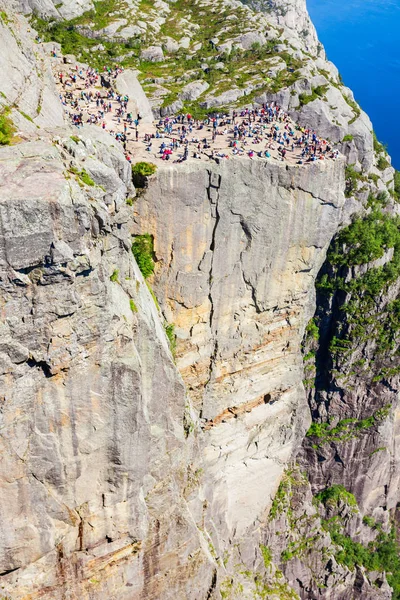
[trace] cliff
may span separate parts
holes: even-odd
[[[400,240],[394,172],[383,149],[373,137],[371,124],[326,58],[302,2],[252,3],[262,14],[231,0],[216,6],[208,1],[111,4],[76,2],[15,2],[12,8],[0,0],[1,115],[9,126],[10,145],[0,146],[1,379],[0,584],[5,599],[246,599],[258,598],[385,599],[398,597],[397,517],[399,462],[396,446],[398,401],[398,289],[400,277]],[[229,106],[278,101],[300,125],[311,126],[338,144],[339,159],[300,165],[242,159],[161,164],[140,190],[134,190],[130,165],[115,138],[92,124],[77,130],[66,121],[51,71],[72,49],[81,60],[114,60],[128,67],[118,85],[152,116],[132,67],[136,68],[156,114]],[[146,282],[131,251],[133,241],[144,235],[151,241],[155,272]],[[197,98],[188,95],[187,84],[206,82]],[[259,53],[254,73],[247,69],[250,53]],[[24,16],[32,13],[40,38]],[[259,76],[269,67],[269,83]],[[199,24],[210,21],[206,34]],[[371,246],[371,233],[381,242]]]
[[[314,281],[324,259],[327,246],[340,221],[343,198],[343,168],[340,162],[315,165],[309,169],[244,161],[214,166],[190,164],[162,169],[135,203],[135,233],[146,231],[153,236],[156,261],[155,292],[168,322],[174,323],[177,336],[176,361],[195,411],[200,415],[205,495],[218,536],[224,535],[224,543],[217,546],[220,554],[237,539],[248,539],[255,523],[267,513],[285,467],[308,427],[309,419],[303,385],[303,368],[300,348],[305,326],[314,310]]]

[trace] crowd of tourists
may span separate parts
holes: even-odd
[[[223,160],[246,156],[251,159],[275,160],[299,164],[337,158],[338,152],[328,141],[319,137],[316,131],[296,125],[285,111],[278,104],[271,102],[259,107],[233,111],[229,114],[219,114],[215,112],[203,119],[196,119],[189,113],[161,118],[151,123],[142,124],[141,116],[137,111],[135,102],[129,96],[118,93],[115,84],[116,79],[123,69],[119,67],[104,67],[103,72],[77,65],[55,73],[61,101],[70,120],[78,129],[88,124],[98,125],[116,138],[122,145],[128,161],[137,160],[146,152],[154,159],[177,162],[183,162],[190,158],[214,160]]]

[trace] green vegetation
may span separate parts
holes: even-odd
[[[354,115],[354,117],[349,121],[349,125],[355,122],[356,119],[360,116],[361,112],[360,108],[357,103],[348,96],[347,95],[343,95],[343,97],[348,105],[352,108]]]
[[[119,270],[117,269],[115,269],[110,277],[110,281],[113,282],[118,282]]]
[[[286,509],[287,509],[290,503],[291,487],[290,477],[285,475],[282,480],[277,491],[273,501],[269,515],[269,519],[272,520],[274,519]]]
[[[12,110],[8,107],[4,107],[0,115],[0,146],[5,145],[9,145],[12,141],[16,129],[9,115]]]
[[[314,359],[316,355],[316,351],[314,350],[310,350],[307,354],[303,356],[303,361],[306,362],[312,359]]]
[[[32,123],[33,123],[33,119],[27,114],[21,110],[19,110],[20,113],[24,118]]]
[[[309,322],[306,328],[306,333],[307,337],[309,337],[317,341],[319,340],[319,329],[316,323],[315,318],[312,318]]]
[[[385,191],[379,191],[376,195],[372,194],[369,195],[366,206],[367,209],[371,208],[375,210],[375,209],[379,210],[387,207],[389,200],[389,194]]]
[[[287,562],[295,557],[304,558],[309,552],[313,550],[315,546],[319,539],[319,534],[313,534],[313,535],[301,537],[299,540],[289,542],[287,548],[281,552],[281,562]]]
[[[376,523],[374,519],[371,517],[367,515],[365,515],[362,520],[363,524],[364,524],[371,528],[375,528],[376,527]]]
[[[164,327],[166,335],[168,339],[172,355],[175,357],[176,349],[176,341],[175,328],[174,324],[166,324]]]
[[[132,252],[135,258],[139,268],[144,278],[147,279],[154,271],[154,239],[150,234],[146,233],[144,234],[135,236],[132,246]]]
[[[348,197],[352,196],[358,189],[358,184],[361,180],[363,182],[367,181],[367,178],[359,172],[354,169],[354,164],[346,165],[345,172],[346,183],[345,196]]]
[[[394,187],[394,195],[397,201],[398,200],[400,199],[400,171],[396,170],[394,176],[394,181],[393,179]]]
[[[74,143],[78,144],[80,141],[79,137],[72,135],[71,134],[70,138]]]
[[[272,563],[272,553],[270,549],[266,546],[262,544],[260,546],[265,568],[268,570]]]
[[[371,212],[361,217],[357,217],[350,226],[341,231],[331,245],[327,258],[329,266],[317,281],[317,288],[320,293],[330,295],[344,292],[346,296],[346,303],[341,302],[337,331],[333,333],[329,349],[333,360],[344,359],[350,354],[354,346],[375,340],[377,356],[388,358],[390,352],[395,352],[400,338],[400,306],[396,300],[377,311],[377,303],[390,286],[400,275],[400,217],[382,211],[387,203],[387,195],[382,193],[375,196],[370,196],[368,203]],[[365,273],[346,281],[346,275],[350,267],[369,263],[382,257],[392,247],[394,256],[382,266],[368,269]],[[382,365],[378,372],[369,371],[372,382],[377,382],[398,373],[400,367]]]
[[[143,162],[139,162],[134,165],[132,165],[132,171],[134,175],[138,175],[144,177],[148,177],[152,175],[156,172],[157,166],[152,163]]]
[[[91,178],[84,168],[80,170],[73,166],[71,166],[69,170],[74,174],[86,185],[91,187],[95,186],[95,183]]]
[[[312,89],[312,93],[308,95],[308,94],[303,93],[299,95],[299,98],[300,106],[303,106],[317,99],[320,99],[324,97],[329,88],[329,85],[325,84],[327,85],[321,85],[316,87]]]
[[[387,448],[385,447],[380,447],[378,448],[377,448],[373,451],[371,452],[369,456],[371,457],[372,456],[381,451],[386,451]]]
[[[387,146],[379,142],[377,138],[376,134],[373,130],[372,134],[373,136],[373,144],[374,150],[377,154],[386,153],[387,151]]]
[[[81,169],[81,170],[78,174],[83,183],[89,186],[94,186],[95,184],[95,183],[88,174],[85,170],[86,169]]]
[[[391,166],[390,162],[385,158],[383,156],[379,156],[377,163],[377,167],[380,171],[384,171],[386,169]]]
[[[337,551],[335,554],[336,561],[352,570],[357,566],[362,566],[368,571],[386,572],[388,583],[393,589],[393,600],[400,600],[400,548],[396,538],[394,526],[389,534],[380,532],[376,539],[365,546],[358,542],[353,541],[349,536],[343,533],[342,528],[335,516],[333,519],[325,520],[323,524],[324,529],[329,532],[333,542],[337,547]]]
[[[338,563],[352,570],[357,566],[363,567],[369,572],[376,571],[380,573],[385,572],[389,583],[394,589],[393,599],[400,600],[400,548],[396,538],[395,526],[390,533],[384,533],[380,524],[368,515],[363,517],[363,524],[374,530],[376,535],[375,539],[366,545],[354,541],[345,531],[347,517],[342,516],[342,504],[350,506],[350,513],[358,513],[357,501],[353,494],[341,485],[333,485],[319,492],[314,498],[314,506],[318,509],[321,504],[330,509],[334,516],[322,519],[322,529],[329,533],[333,544],[333,552],[331,547],[320,547],[321,533],[318,524],[318,512],[315,518],[299,514],[299,502],[301,495],[296,494],[293,499],[294,503],[292,507],[292,491],[294,485],[301,485],[301,479],[296,478],[301,473],[294,471],[290,473],[290,479],[284,479],[285,485],[279,489],[279,505],[283,509],[275,511],[275,516],[279,516],[284,510],[290,529],[285,528],[283,532],[285,539],[289,535],[287,546],[281,553],[281,562],[287,562],[297,557],[309,566],[307,559],[311,552],[321,552],[324,560],[329,560],[333,556]],[[293,528],[295,539],[291,539],[290,532]],[[266,552],[267,565],[270,558],[270,553]]]
[[[144,162],[139,162],[132,166],[132,174],[133,182],[136,188],[142,189],[146,187],[147,183],[147,178],[154,174],[157,168],[155,164]]]
[[[400,245],[400,221],[379,210],[375,209],[370,214],[363,217],[357,217],[350,226],[341,231],[331,247],[328,254],[328,260],[332,265],[341,266],[359,265],[367,263],[382,257],[387,249]],[[344,246],[346,250],[344,254],[343,250]]]
[[[353,494],[347,491],[345,487],[341,485],[334,485],[330,487],[323,490],[314,496],[317,501],[325,506],[335,507],[342,503],[346,504],[348,506],[353,507],[357,507],[357,503],[355,498]]]
[[[330,423],[312,423],[306,435],[308,437],[317,438],[318,446],[327,443],[343,443],[360,436],[366,430],[378,425],[384,421],[390,413],[391,406],[389,404],[376,411],[368,417],[360,420],[353,418],[347,418],[340,421],[334,426],[331,426]]]
[[[10,19],[9,20],[7,13],[3,11],[0,11],[0,17],[3,22],[7,25],[9,23]]]
[[[138,311],[138,309],[133,299],[130,299],[130,308],[133,313],[137,313]]]
[[[292,516],[291,505],[291,499],[293,495],[293,489],[304,484],[307,480],[303,473],[302,474],[296,466],[295,468],[286,470],[273,500],[269,515],[269,520],[272,520],[285,511],[290,522]]]
[[[354,137],[352,136],[354,135],[348,134],[344,136],[342,142],[349,142],[353,141]]]
[[[377,184],[380,178],[379,175],[373,173],[369,173],[371,174],[368,174],[368,179],[372,180],[375,184]]]
[[[383,144],[379,142],[376,135],[373,130],[373,145],[375,153],[378,155],[377,164],[377,168],[382,171],[383,171],[390,166],[390,162],[386,159],[387,153],[387,145]]]
[[[160,307],[156,296],[152,288],[148,282],[146,280],[146,284],[149,291],[151,295],[155,305],[158,311],[160,312]]]

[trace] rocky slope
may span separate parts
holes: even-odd
[[[12,145],[0,148],[1,192],[1,442],[2,446],[0,586],[6,599],[53,599],[266,598],[387,599],[398,596],[399,561],[396,540],[397,481],[398,293],[400,240],[394,173],[382,147],[373,138],[371,124],[324,55],[302,1],[280,1],[259,14],[235,1],[158,2],[15,2],[12,6],[0,0],[1,116],[15,124]],[[108,60],[136,68],[157,113],[186,109],[200,113],[210,107],[237,106],[275,99],[301,124],[310,125],[340,145],[343,158],[301,167],[238,160],[216,164],[163,165],[138,194],[133,187],[130,168],[114,139],[92,125],[73,132],[65,122],[49,69],[51,43],[37,43],[36,34],[23,15],[33,11],[41,39],[60,42],[64,50],[99,65]],[[159,308],[131,253],[132,240],[149,233],[156,267],[151,281]],[[126,90],[135,96],[138,83],[126,73]],[[170,348],[172,324],[177,335],[175,361]]]

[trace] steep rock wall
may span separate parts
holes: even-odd
[[[40,45],[34,43],[34,33],[25,19],[18,15],[10,12],[10,8],[6,2],[0,1],[0,8],[4,10],[0,19],[0,68],[2,73],[0,107],[8,107],[11,111],[11,117],[18,130],[18,134],[24,139],[41,135],[48,128],[62,127],[64,123],[62,106],[57,97],[57,93],[52,74],[48,54]]]
[[[205,493],[209,504],[216,535],[226,540],[248,536],[269,508],[284,468],[303,437],[309,422],[305,402],[300,344],[314,305],[314,279],[324,259],[327,246],[340,221],[343,202],[343,166],[342,161],[319,163],[308,168],[263,164],[245,160],[217,165],[190,162],[182,166],[160,168],[147,189],[135,202],[135,234],[147,232],[154,236],[156,263],[155,291],[167,321],[175,324],[178,337],[177,365],[184,379],[193,405],[200,416],[204,435],[203,441]]]
[[[173,363],[160,318],[130,251],[129,219],[131,208],[122,202],[109,176],[110,187],[85,186],[75,173],[85,165],[93,165],[96,156],[108,164],[125,195],[132,193],[130,167],[110,137],[96,128],[87,128],[78,144],[66,137],[54,144],[38,141],[0,150],[0,167],[2,187],[0,196],[1,332],[1,466],[0,489],[1,530],[0,575],[2,593],[16,600],[22,598],[173,598],[177,595],[204,599],[212,578],[212,558],[187,508],[183,492],[190,447],[184,436],[185,389]]]

